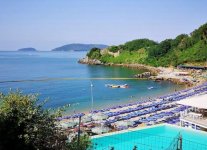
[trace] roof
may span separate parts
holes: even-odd
[[[191,69],[198,69],[207,70],[207,67],[203,66],[191,66],[179,65],[178,68],[182,68]]]
[[[203,109],[207,109],[207,94],[202,95],[196,96],[195,96],[188,98],[182,100],[177,102],[179,104],[190,106]]]
[[[189,74],[189,72],[174,72],[177,74]]]

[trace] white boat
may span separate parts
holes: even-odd
[[[128,88],[129,87],[128,84],[121,85],[109,84],[105,84],[106,87],[113,88]]]
[[[120,85],[120,88],[128,88],[129,87],[128,84],[123,84],[125,85]]]
[[[149,90],[155,88],[151,86],[152,87],[148,87]]]

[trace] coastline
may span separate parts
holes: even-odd
[[[141,64],[120,64],[108,63],[104,63],[99,60],[94,59],[90,59],[87,57],[86,57],[79,60],[78,63],[82,64],[91,65],[97,65],[110,66],[121,67],[125,67],[133,69],[143,69],[148,70],[151,74],[152,75],[148,78],[146,79],[155,80],[153,81],[161,80],[170,81],[176,84],[180,84],[185,85],[189,87],[200,85],[205,82],[207,81],[205,80],[200,77],[200,73],[194,70],[184,70],[172,67],[155,67],[147,65]],[[181,74],[183,73],[184,75]]]
[[[128,97],[122,97],[121,99],[117,100],[117,99],[114,100],[111,95],[110,98],[107,99],[108,102],[104,103],[104,102],[94,100],[94,110],[106,109],[110,107],[113,107],[119,105],[125,105],[136,102],[140,102],[144,100],[149,100],[160,97],[167,94],[171,94],[177,91],[186,90],[184,89],[191,88],[183,85],[177,85],[171,82],[167,81],[162,81],[159,83],[154,82],[153,84],[155,84],[154,88],[155,89],[148,89],[146,88],[150,86],[149,85],[146,87],[143,88],[146,89],[147,92],[144,96],[139,94],[139,91],[138,91],[130,96]],[[87,108],[83,107],[80,109],[77,109],[77,107],[75,113],[70,106],[64,113],[63,116],[65,116],[77,114],[79,113],[90,114],[91,108],[92,107]],[[168,84],[170,88],[167,87],[165,88],[169,90],[157,90],[160,88],[156,87],[156,84],[162,85],[163,84]],[[150,83],[150,85],[154,81],[152,81],[145,79],[133,79],[136,80],[145,80],[145,81]],[[102,105],[96,105],[97,103]],[[113,89],[109,89],[112,90],[113,92]]]
[[[109,133],[114,133],[114,131],[118,131],[126,129],[120,129],[115,125],[119,122],[124,121],[131,121],[135,123],[136,124],[132,126],[127,128],[128,129],[133,129],[154,125],[158,125],[161,123],[167,123],[175,125],[178,125],[179,121],[180,111],[184,111],[190,107],[188,106],[184,106],[177,104],[177,101],[190,97],[206,94],[207,82],[204,83],[204,84],[175,92],[173,93],[154,98],[150,100],[139,101],[122,105],[112,106],[105,109],[95,110],[92,112],[75,114],[71,116],[63,116],[62,118],[58,118],[58,122],[59,120],[61,124],[62,123],[79,122],[78,121],[79,116],[86,118],[91,117],[92,114],[96,116],[97,115],[103,114],[108,116],[108,118],[101,121],[105,124],[111,124],[108,126],[113,128],[112,129]],[[87,129],[87,130],[97,126],[100,122],[92,121],[88,121],[90,122],[82,122],[82,127]],[[159,117],[154,120],[153,118],[156,116],[162,115],[164,114],[167,116],[163,117]],[[72,132],[74,131],[76,127],[72,127],[70,131]],[[151,117],[154,121],[150,120]],[[172,123],[172,119],[174,122],[176,123]],[[116,128],[118,130],[112,130]],[[149,120],[151,121],[146,121]]]

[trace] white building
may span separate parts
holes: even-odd
[[[179,104],[185,105],[187,106],[191,106],[191,108],[190,108],[184,112],[181,113],[180,120],[180,125],[184,127],[188,127],[192,128],[197,129],[207,130],[207,94],[203,94],[205,95],[201,95],[188,98],[185,99],[177,102]]]

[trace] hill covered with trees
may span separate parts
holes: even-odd
[[[167,39],[159,43],[148,39],[139,39],[127,42],[125,44],[121,45],[108,47],[106,53],[104,53],[99,49],[93,49],[86,55],[92,59],[96,59],[100,60],[104,63],[125,64],[123,63],[132,64],[136,63],[149,65],[154,66],[162,66],[166,67],[171,66],[176,66],[180,64],[190,64],[203,65],[207,59],[207,23],[198,28],[188,35],[189,34],[183,34],[179,35],[174,39]],[[118,53],[120,54],[117,56],[111,55],[111,53]]]
[[[70,44],[64,45],[60,47],[58,47],[52,50],[53,51],[73,51],[71,50],[76,51],[88,51],[93,48],[95,47],[98,48],[102,49],[108,47],[107,45],[99,44],[85,44],[73,43],[75,44]]]
[[[38,51],[34,48],[28,47],[29,48],[24,48],[18,49],[18,51],[27,52],[34,52]]]

